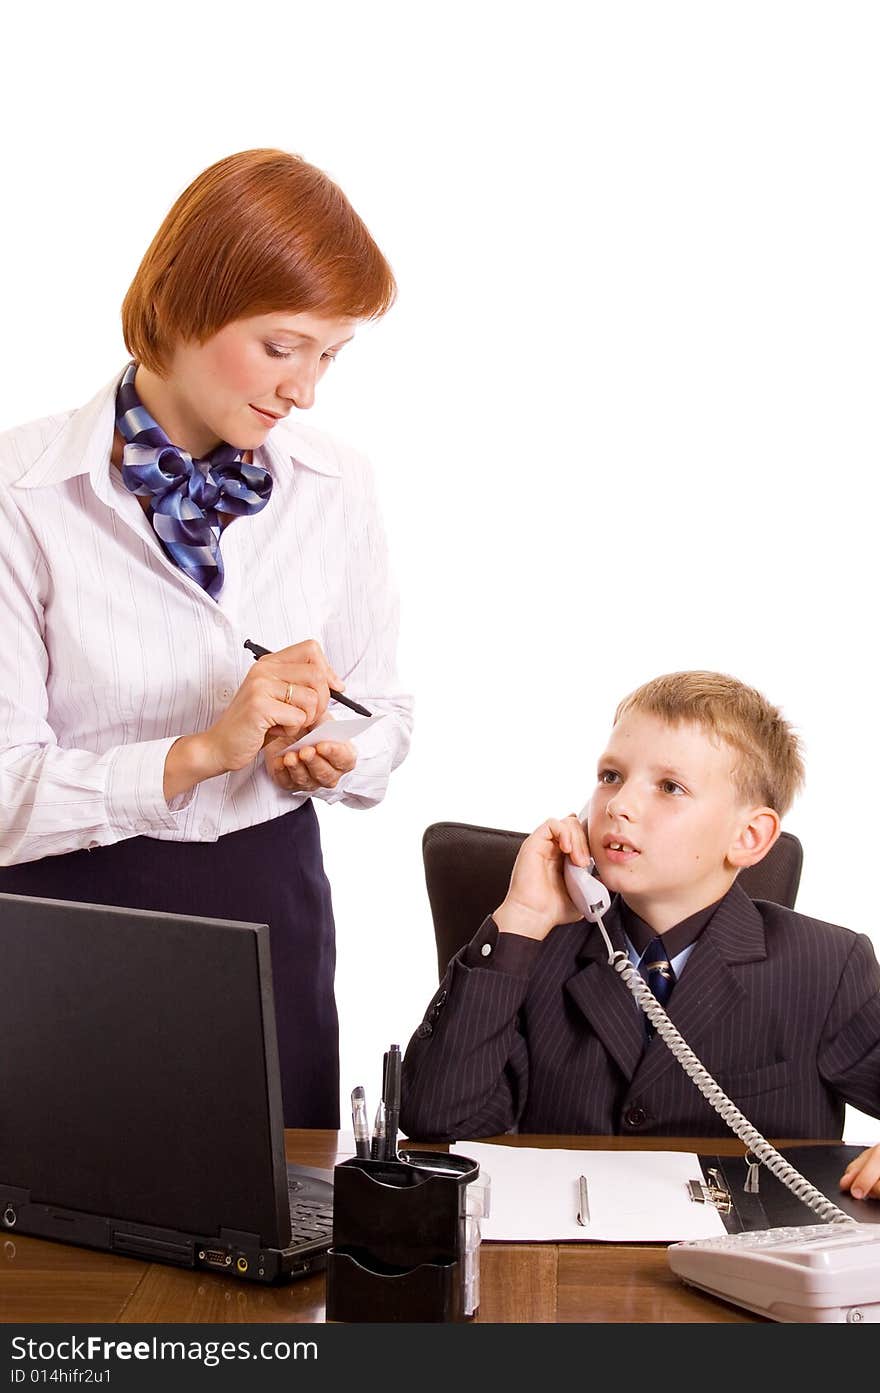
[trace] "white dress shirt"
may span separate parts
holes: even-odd
[[[220,540],[226,575],[218,603],[174,565],[163,550],[137,498],[126,490],[111,458],[118,374],[82,409],[19,427],[0,436],[0,865],[110,844],[137,834],[168,840],[208,841],[288,812],[310,795],[285,792],[272,781],[261,756],[239,772],[211,778],[168,804],[163,794],[164,761],[175,738],[207,729],[225,708],[254,662],[245,638],[274,650],[308,639],[317,639],[350,696],[386,718],[357,738],[358,763],[335,787],[310,796],[363,808],[378,803],[409,746],[413,701],[400,689],[395,669],[398,609],[368,462],[355,451],[297,420],[279,423],[253,458],[274,476],[272,496],[262,512],[228,523]],[[343,720],[351,713],[332,702],[328,712]]]

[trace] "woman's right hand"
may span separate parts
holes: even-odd
[[[291,743],[312,728],[322,717],[328,705],[330,687],[342,692],[344,684],[329,664],[318,642],[307,640],[266,655],[255,662],[222,715],[205,732],[180,738],[169,751],[164,770],[164,793],[169,800],[202,780],[243,768],[256,758],[267,739],[276,737],[281,729]]]
[[[511,932],[542,941],[557,924],[574,922],[584,917],[568,896],[563,875],[564,858],[568,856],[577,866],[588,867],[590,860],[590,851],[585,828],[573,813],[563,819],[546,821],[523,842],[516,859],[505,900],[493,916],[501,932]]]

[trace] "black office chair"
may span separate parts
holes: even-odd
[[[450,822],[439,822],[429,825],[423,834],[422,847],[427,892],[433,919],[439,972],[441,979],[452,956],[469,941],[484,920],[504,899],[516,854],[528,833]],[[802,845],[794,834],[783,832],[766,857],[756,865],[740,871],[738,881],[753,899],[764,899],[793,909],[799,885],[803,856]]]

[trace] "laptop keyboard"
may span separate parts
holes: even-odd
[[[292,1244],[309,1243],[323,1240],[328,1243],[332,1241],[333,1213],[332,1192],[328,1195],[325,1187],[306,1178],[299,1178],[288,1174],[288,1187]]]

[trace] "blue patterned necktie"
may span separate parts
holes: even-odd
[[[643,954],[639,964],[639,971],[661,1006],[665,1009],[676,980],[674,972],[665,951],[662,939],[658,936],[651,941]],[[655,1032],[655,1028],[646,1017],[646,1023],[649,1039]]]
[[[116,426],[125,443],[121,473],[124,486],[136,495],[149,498],[150,521],[166,553],[176,565],[216,599],[223,585],[224,569],[219,543],[221,514],[243,516],[257,513],[268,503],[273,483],[271,475],[260,467],[242,462],[240,450],[222,442],[204,458],[194,460],[188,452],[174,445],[140,402],[134,383],[137,366],[131,362],[123,377],[116,396]]]

